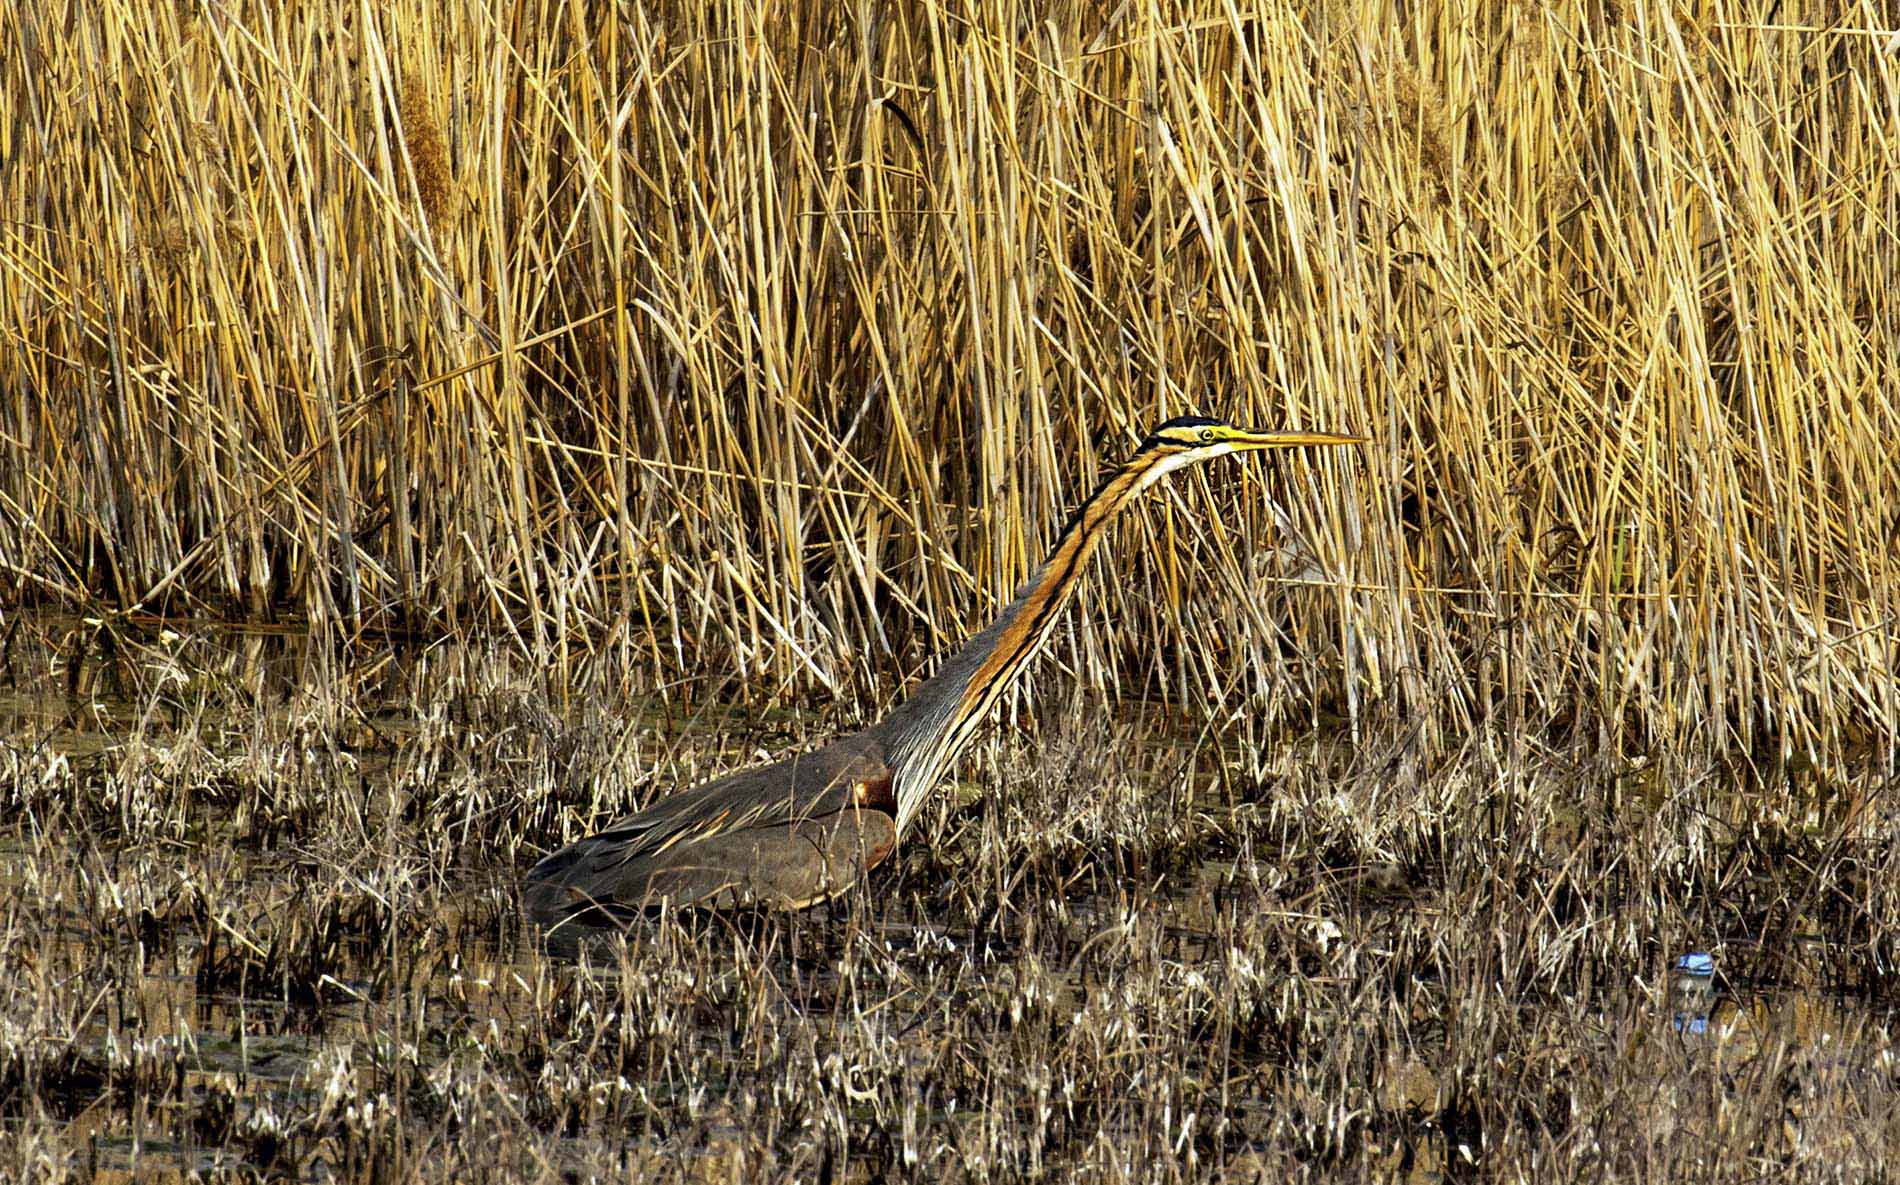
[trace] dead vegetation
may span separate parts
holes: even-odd
[[[1376,445],[1348,454],[1196,475],[1130,527],[1060,654],[1092,687],[1171,697],[1190,713],[1287,717],[1322,693],[1355,723],[1377,708],[1448,721],[1439,749],[1500,712],[1573,724],[1631,755],[1661,744],[1829,761],[1894,719],[1900,410],[1891,398],[1895,59],[1874,8],[1812,26],[1724,3],[1691,17],[1667,6],[1434,8],[1041,5],[1034,20],[978,5],[538,6],[381,5],[315,5],[76,12],[29,4],[6,13],[0,104],[15,136],[0,249],[0,509],[0,566],[17,598],[84,610],[304,622],[373,664],[386,635],[505,635],[547,667],[551,693],[649,688],[771,703],[817,694],[864,713],[1011,593],[1074,503],[1145,426],[1172,411],[1370,432]]]
[[[1892,397],[1900,55],[1879,7],[1620,6],[708,5],[55,6],[31,0],[0,15],[0,662],[0,1178],[176,1173],[476,1179],[1866,1179],[1897,1152],[1892,1039],[1900,915],[1890,807],[1900,644],[1900,406]],[[1359,453],[1198,471],[1130,520],[1026,697],[861,900],[799,918],[687,918],[550,960],[519,928],[517,870],[632,803],[864,718],[1011,592],[1077,500],[1150,421],[1187,410],[1375,436]],[[1697,946],[1718,954],[1725,1038],[1685,1046],[1660,1012],[1669,958]]]
[[[245,678],[258,653],[226,648],[181,701],[130,712],[113,732],[61,697],[19,696],[0,755],[15,791],[0,880],[0,1172],[36,1178],[204,1173],[374,1179],[1138,1180],[1573,1178],[1863,1180],[1900,1146],[1893,1039],[1900,861],[1885,811],[1844,836],[1709,759],[1630,769],[1576,746],[1492,762],[1493,732],[1442,756],[1396,725],[1355,743],[1288,733],[1255,757],[1181,736],[1177,722],[1067,696],[1043,727],[1003,733],[925,816],[902,861],[849,901],[798,916],[688,915],[544,952],[514,904],[517,869],[559,835],[752,751],[762,732],[749,714],[670,716],[658,703],[552,714],[520,659],[501,643],[485,653],[430,647],[381,687],[379,710],[323,711],[322,664],[285,655]],[[1672,1029],[1664,992],[1669,959],[1691,946],[1716,952],[1723,990],[1710,1038],[1687,1041]],[[38,630],[21,630],[9,659],[15,688],[60,665]],[[1886,784],[1865,760],[1839,792],[1868,799]]]

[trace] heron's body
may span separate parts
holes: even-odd
[[[1246,432],[1200,417],[1184,417],[1159,426],[1129,462],[1105,480],[1071,518],[1053,552],[996,620],[975,635],[883,721],[815,750],[737,773],[670,796],[542,859],[528,874],[523,901],[531,918],[552,925],[580,914],[626,915],[668,899],[678,905],[804,908],[841,894],[889,856],[926,796],[1020,670],[1041,650],[1111,519],[1166,472],[1209,456],[1251,449],[1354,443],[1361,438],[1329,434]]]
[[[720,778],[664,799],[544,858],[529,874],[525,895],[529,915],[547,924],[591,905],[612,916],[669,897],[677,903],[718,907],[754,904],[799,909],[834,897],[894,850],[897,832],[891,768],[880,743],[866,732],[835,740],[824,747]]]

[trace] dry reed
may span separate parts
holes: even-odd
[[[373,1180],[703,1180],[1870,1179],[1900,1152],[1893,1037],[1900,883],[1892,810],[1900,600],[1900,405],[1894,401],[1900,58],[1879,6],[1622,5],[736,4],[70,6],[25,0],[0,16],[0,487],[0,1180],[162,1172]],[[1082,686],[972,754],[980,795],[950,787],[869,893],[796,919],[681,919],[561,961],[530,949],[511,892],[528,860],[634,802],[868,716],[1012,591],[1088,488],[1152,420],[1184,411],[1374,435],[1366,450],[1196,470],[1124,525],[1032,691]],[[1658,1017],[1669,956],[1700,943],[1718,949],[1731,1037],[1691,1048]]]
[[[13,138],[0,257],[0,508],[11,595],[100,611],[292,617],[374,648],[383,631],[510,634],[564,688],[711,684],[702,695],[842,695],[866,711],[1011,592],[1077,499],[1150,420],[1185,410],[1375,434],[1365,453],[1195,476],[1130,527],[1059,655],[1093,687],[1287,717],[1324,691],[1356,723],[1373,707],[1428,714],[1442,743],[1501,710],[1528,726],[1572,721],[1631,754],[1660,743],[1825,760],[1883,733],[1894,716],[1900,411],[1891,397],[1895,61],[1870,5],[1825,25],[1758,21],[1746,5],[1462,8],[1101,6],[586,6],[353,8],[322,5],[10,11],[1,100]]]

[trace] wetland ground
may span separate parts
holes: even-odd
[[[1900,35],[1879,3],[1377,0],[510,0],[237,0],[131,5],[18,0],[0,22],[0,1179],[302,1178],[324,1181],[1856,1181],[1896,1176],[1896,721],[1900,721]],[[799,917],[688,917],[552,954],[521,926],[514,887],[535,856],[677,786],[866,721],[1011,598],[1083,499],[1154,423],[1182,413],[1367,436],[1365,447],[1218,462],[1173,476],[1116,527],[1040,665],[864,894]],[[1713,955],[1717,1010],[1700,1040],[1677,1032],[1665,998],[1673,960]]]
[[[279,637],[71,623],[10,630],[0,756],[8,798],[0,855],[0,1176],[33,1180],[294,1177],[322,1180],[1847,1180],[1879,1179],[1900,1148],[1900,1067],[1895,1058],[1900,872],[1873,754],[1853,769],[1778,771],[1673,758],[1614,764],[1554,741],[1478,733],[1453,760],[1425,763],[1400,727],[1354,740],[1328,725],[1257,751],[1179,729],[1165,713],[1075,701],[1034,728],[1000,727],[865,894],[800,916],[680,916],[550,954],[516,913],[515,879],[538,852],[626,805],[830,728],[822,711],[751,716],[713,706],[548,704],[505,650],[421,649],[347,699],[311,647]],[[1707,1037],[1685,1038],[1669,1023],[1668,968],[1685,949],[1715,954],[1720,995]]]

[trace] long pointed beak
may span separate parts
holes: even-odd
[[[1229,428],[1223,438],[1238,451],[1291,448],[1297,447],[1350,445],[1368,443],[1369,437],[1356,435],[1318,432],[1269,432]]]

